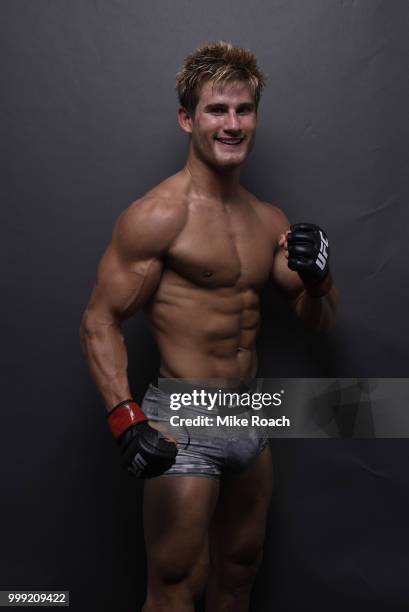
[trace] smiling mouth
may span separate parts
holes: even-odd
[[[227,139],[216,138],[217,141],[222,143],[223,144],[231,146],[236,146],[242,143],[244,139],[245,138]]]

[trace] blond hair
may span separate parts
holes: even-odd
[[[247,83],[252,93],[257,109],[260,99],[262,90],[266,81],[266,77],[257,64],[256,56],[248,49],[235,46],[231,42],[220,41],[216,43],[210,43],[198,48],[184,60],[182,67],[176,76],[176,89],[180,104],[190,112],[194,112],[198,101],[201,86],[207,81],[212,81],[216,86],[238,80]]]

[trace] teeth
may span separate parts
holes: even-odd
[[[225,144],[236,144],[240,143],[242,139],[231,140],[219,139],[217,139],[221,142]]]

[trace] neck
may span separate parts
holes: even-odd
[[[185,167],[183,171],[188,178],[189,184],[189,191],[192,196],[218,199],[223,202],[229,202],[237,199],[241,188],[239,183],[240,175],[240,167],[217,168],[210,166],[191,153],[190,150]]]

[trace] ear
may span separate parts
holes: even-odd
[[[193,122],[192,118],[186,108],[182,107],[179,107],[177,115],[179,124],[183,131],[184,131],[189,134],[193,133],[192,132],[192,122]]]

